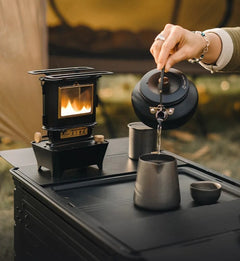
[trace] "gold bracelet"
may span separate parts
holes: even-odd
[[[205,33],[200,31],[196,31],[193,33],[197,33],[201,35],[206,42],[206,45],[203,50],[202,53],[199,58],[194,58],[188,59],[188,62],[193,63],[199,63],[204,57],[204,56],[208,51],[208,50],[210,43]]]

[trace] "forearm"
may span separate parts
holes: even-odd
[[[223,28],[223,30],[229,34],[232,40],[233,46],[233,51],[232,56],[229,62],[223,69],[223,71],[239,72],[240,70],[240,27],[237,27],[233,28]],[[229,53],[229,50],[228,51]]]
[[[221,52],[218,58],[215,62],[212,60],[206,60],[204,59],[200,64],[208,70],[217,71],[239,72],[240,70],[240,27],[234,27],[230,28],[219,28],[211,29],[206,31],[206,34],[210,36],[210,32],[212,34],[216,34],[221,40]],[[215,48],[215,44],[209,44],[214,48]],[[207,59],[207,55],[206,53],[206,57]],[[211,54],[211,52],[208,53]]]

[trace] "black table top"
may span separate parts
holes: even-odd
[[[64,180],[56,182],[40,175],[37,170],[36,162],[31,148],[0,152],[0,155],[17,168],[11,170],[14,179],[21,183],[28,191],[54,211],[62,211],[63,218],[67,220],[77,229],[82,226],[110,246],[125,255],[126,251],[133,259],[136,255],[149,260],[240,260],[240,223],[239,219],[240,213],[240,184],[220,174],[193,163],[180,157],[178,159],[178,167],[181,196],[181,206],[178,210],[163,212],[142,210],[133,205],[133,195],[137,166],[137,161],[130,160],[127,155],[128,145],[128,138],[111,139],[104,161],[103,172],[98,177],[93,176],[70,180]],[[194,203],[190,196],[189,187],[190,183],[197,180],[217,180],[223,185],[223,192],[217,204],[199,206]],[[92,167],[90,173],[95,173],[96,169]]]
[[[10,150],[0,151],[0,156],[10,163],[12,165],[15,167],[19,167],[24,166],[37,164],[35,156],[32,147],[27,148],[15,149]],[[128,150],[128,137],[125,137],[121,138],[111,139],[108,147],[106,152],[106,156],[109,155],[122,154],[126,154]]]

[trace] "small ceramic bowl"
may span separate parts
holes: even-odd
[[[190,185],[190,187],[191,195],[195,202],[202,205],[205,204],[211,204],[216,203],[220,196],[221,192],[221,184],[211,181],[198,181],[200,182],[195,182]]]

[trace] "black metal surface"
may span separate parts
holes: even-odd
[[[77,66],[77,67],[58,68],[48,69],[38,70],[28,71],[29,74],[36,75],[42,74],[49,75],[57,73],[69,72],[73,72],[78,73],[76,72],[90,70],[95,69],[91,67],[81,66],[82,67]]]
[[[35,156],[32,147],[28,147],[30,148],[14,149],[10,150],[0,151],[0,156],[4,158],[7,161],[14,167],[19,167],[26,166],[37,165]],[[123,154],[125,155],[128,150],[128,138],[124,137],[124,138],[111,139],[111,143],[110,141],[108,148],[107,146],[106,156],[112,155],[110,156]]]
[[[95,123],[96,119],[97,95],[97,80],[95,76],[85,79],[81,79],[81,82],[77,82],[81,85],[93,85],[93,104],[92,113],[87,115],[79,115],[66,118],[58,118],[59,102],[58,98],[59,94],[59,88],[63,88],[69,86],[73,86],[76,84],[76,79],[72,79],[67,81],[66,80],[62,81],[55,81],[53,82],[43,81],[42,87],[43,95],[43,123],[44,129],[57,132],[61,129],[64,130],[72,128],[78,126],[89,125]]]
[[[49,170],[38,171],[38,166],[35,164],[25,165],[18,169],[22,176],[31,181],[39,185],[44,187],[49,186],[60,184],[65,184],[68,188],[68,184],[72,189],[72,186],[79,186],[78,182],[83,182],[98,179],[105,179],[109,177],[115,176],[122,175],[128,179],[128,175],[131,174],[136,173],[137,162],[127,158],[129,157],[125,154],[126,155],[108,156],[104,158],[102,171],[95,165],[80,169],[70,170],[66,171],[60,178],[52,177],[52,176]],[[132,176],[129,178],[132,179]]]
[[[61,251],[54,254],[61,259],[63,249],[65,249],[63,257],[72,260],[83,258],[85,252],[91,252],[91,245],[95,245],[94,257],[87,256],[88,260],[108,260],[143,260],[155,260],[163,255],[167,261],[179,254],[184,260],[184,256],[194,259],[194,255],[199,255],[207,260],[213,250],[216,258],[223,261],[213,242],[219,243],[219,236],[223,237],[227,234],[232,234],[231,240],[224,243],[226,247],[236,251],[232,253],[236,259],[240,257],[239,247],[237,239],[237,234],[240,229],[239,217],[240,209],[239,199],[240,193],[236,196],[229,190],[225,190],[217,204],[202,206],[195,205],[191,199],[189,189],[189,183],[198,180],[198,171],[185,167],[179,167],[179,173],[182,201],[181,206],[178,210],[166,212],[152,211],[146,211],[135,207],[132,200],[135,178],[135,174],[125,174],[109,177],[62,184],[53,184],[44,188],[35,187],[35,182],[24,180],[30,172],[18,170],[13,171],[14,178],[17,185],[17,191],[23,190],[25,194],[20,196],[18,200],[22,198],[24,202],[22,212],[29,215],[20,217],[22,223],[19,223],[19,214],[16,218],[17,222],[16,230],[18,255],[26,258],[26,253],[30,252],[33,259],[39,250],[48,248],[42,244],[41,239],[45,238],[50,233],[47,243],[49,250],[47,254],[52,257],[57,246],[61,245]],[[209,239],[214,246],[203,254],[199,245]],[[29,233],[35,235],[35,250],[32,246]],[[173,254],[168,252],[169,247],[177,248],[177,252]],[[192,245],[195,250],[198,245],[198,252],[192,252]],[[51,237],[52,230],[56,237]],[[26,244],[22,244],[24,237]],[[79,244],[83,249],[79,251]],[[119,154],[113,157],[119,158]],[[77,246],[74,242],[78,242]]]
[[[201,261],[224,260],[222,261],[228,260],[235,261],[239,259],[239,239],[240,235],[239,230],[232,231],[203,238],[199,238],[182,244],[170,245],[162,248],[161,253],[158,249],[154,249],[150,251],[143,251],[142,255],[145,260],[169,260],[173,261],[177,260],[192,261]]]
[[[138,218],[143,218],[153,216],[160,216],[168,212],[142,210],[134,206],[133,201],[133,194],[136,175],[132,174],[126,179],[121,176],[113,178],[108,178],[108,180],[99,180],[91,183],[86,182],[83,184],[78,184],[78,187],[73,187],[69,184],[66,186],[62,185],[54,185],[53,189],[56,193],[70,202],[77,208],[86,213],[96,220],[102,225],[107,225],[113,221],[111,220],[119,221],[128,227],[128,222],[132,220],[133,224]],[[176,212],[189,209],[196,207],[200,206],[194,202],[190,194],[190,184],[199,180],[199,179],[195,177],[195,171],[187,168],[188,172],[186,172],[184,167],[179,168],[179,179],[181,195],[181,203],[180,207]],[[234,195],[228,190],[224,190],[217,204],[234,200],[239,198],[240,195]],[[119,229],[124,228],[121,225]],[[164,244],[164,238],[162,238],[163,242]]]
[[[36,75],[40,74],[44,74],[46,76],[40,77],[42,89],[43,99],[43,127],[53,133],[54,131],[57,132],[78,126],[89,125],[94,124],[96,119],[96,108],[98,104],[97,91],[97,79],[103,75],[112,74],[112,72],[106,71],[97,71],[90,67],[68,67],[66,68],[61,68],[49,69],[41,70],[29,71],[30,74]],[[65,87],[84,86],[92,86],[93,91],[92,104],[91,114],[72,115],[71,117],[59,117],[59,90]],[[54,135],[52,135],[54,143]],[[87,135],[90,136],[91,134]]]
[[[103,160],[108,143],[106,140],[101,144],[94,144],[92,133],[93,129],[96,124],[96,107],[98,106],[97,85],[98,78],[104,75],[113,73],[108,71],[96,71],[89,67],[70,67],[63,68],[29,71],[32,75],[45,74],[40,78],[43,98],[43,114],[42,116],[43,128],[47,130],[47,134],[48,140],[41,141],[38,143],[32,141],[32,145],[38,164],[38,168],[45,167],[51,172],[51,176],[57,179],[61,177],[63,172],[70,169],[80,168],[95,164],[101,169]],[[69,112],[63,114],[62,109],[67,108],[69,104],[76,108]]]
[[[79,72],[77,73],[61,74],[48,75],[46,76],[41,78],[41,80],[48,81],[56,81],[69,80],[73,80],[71,79],[77,80],[81,79],[94,77],[97,78],[102,76],[103,75],[108,75],[113,73],[109,71],[91,71],[89,72]]]
[[[37,160],[39,172],[43,166],[50,171],[52,177],[58,179],[62,177],[64,171],[72,169],[77,169],[85,167],[96,164],[100,170],[102,169],[103,159],[109,142],[105,140],[103,143],[99,144],[95,143],[94,140],[89,140],[85,141],[82,141],[78,143],[72,143],[60,146],[53,148],[47,145],[48,141],[43,141],[39,143],[32,142],[33,149]]]
[[[240,182],[235,182],[229,178],[177,156],[181,195],[181,207],[177,210],[165,212],[153,211],[148,211],[136,208],[133,203],[133,193],[136,174],[136,162],[128,159],[126,152],[128,139],[113,140],[114,146],[110,146],[104,161],[102,176],[86,176],[74,181],[53,182],[48,179],[48,183],[41,183],[35,165],[11,169],[16,187],[14,194],[15,206],[15,242],[16,260],[40,260],[44,259],[73,260],[171,260],[212,260],[212,257],[219,260],[238,260],[240,256],[240,247],[239,240],[240,224],[239,220],[240,210]],[[197,180],[216,180],[220,182],[223,188],[222,194],[217,204],[200,206],[195,204],[191,198],[189,187],[190,183]],[[227,259],[225,251],[230,251]]]

